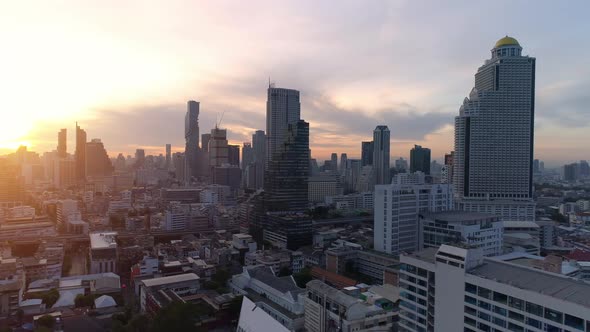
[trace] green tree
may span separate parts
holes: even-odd
[[[78,294],[75,299],[75,306],[76,308],[85,307],[92,307],[94,303],[94,295],[89,294],[89,295]]]
[[[307,267],[305,267],[298,273],[293,274],[293,277],[298,287],[303,288],[305,288],[307,283],[313,279],[311,273],[311,269]]]
[[[54,327],[55,323],[55,319],[53,316],[49,315],[44,315],[37,320],[37,323],[39,327],[45,327],[51,329]]]
[[[195,325],[205,316],[210,313],[206,307],[190,303],[174,302],[166,307],[161,309],[154,318],[149,331],[155,332],[183,331],[188,332],[199,332],[202,330]]]
[[[58,291],[56,290],[58,289],[52,289],[48,291],[33,293],[28,296],[28,298],[33,299],[41,299],[42,303],[46,304],[46,308],[50,308],[56,303],[60,296]]]

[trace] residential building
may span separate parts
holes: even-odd
[[[454,177],[453,182],[459,208],[467,211],[497,214],[504,220],[513,220],[534,221],[533,180],[532,181],[534,130],[535,98],[535,58],[522,55],[522,48],[516,39],[507,36],[498,40],[492,50],[491,59],[485,61],[475,75],[475,86],[460,108],[459,115],[455,119]]]
[[[305,309],[305,328],[309,331],[325,332],[334,330],[346,332],[361,331],[387,331],[393,328],[394,322],[397,313],[393,311],[391,307],[380,307],[374,303],[368,303],[329,286],[319,280],[312,280],[306,284]]]
[[[397,255],[405,251],[411,252],[417,250],[419,245],[419,214],[423,212],[436,212],[449,210],[453,209],[453,192],[451,186],[447,184],[427,184],[423,182],[419,184],[412,184],[406,185],[396,184],[380,185],[375,187],[374,214],[374,249],[389,254]]]
[[[449,210],[449,211],[430,213],[426,212],[419,215],[420,221],[420,241],[419,250],[431,247],[436,248],[443,244],[451,244],[462,243],[481,249],[484,256],[497,256],[503,254],[503,224],[499,217],[494,215],[456,210]]]
[[[153,317],[159,308],[158,301],[159,297],[168,295],[178,299],[182,296],[196,293],[200,288],[200,277],[193,273],[184,273],[186,274],[181,274],[150,279],[141,280],[139,290],[140,308],[141,312]]]
[[[86,150],[87,136],[86,131],[80,128],[76,121],[76,145],[75,149],[76,171],[76,175],[79,181],[84,182],[86,175]]]
[[[95,138],[90,141],[86,143],[85,159],[86,163],[85,174],[86,177],[98,177],[109,176],[113,174],[114,168],[110,160],[102,142],[100,139]]]
[[[319,203],[324,202],[325,198],[328,196],[342,195],[343,191],[341,180],[341,178],[338,174],[334,173],[323,173],[318,176],[313,176],[308,178],[308,196],[309,202],[314,203]]]
[[[479,249],[457,247],[442,245],[439,249],[431,248],[412,254],[403,254],[401,258],[400,281],[400,331],[470,331],[583,331],[590,326],[590,301],[590,288],[587,283],[557,274],[488,257],[484,257]]]
[[[58,143],[57,148],[58,158],[66,158],[67,156],[67,129],[63,128],[65,129],[61,129],[58,133]]]
[[[240,149],[239,145],[229,145],[227,146],[228,150],[228,163],[231,165],[235,166],[240,167]]]

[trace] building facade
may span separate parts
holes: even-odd
[[[492,56],[480,67],[475,75],[475,85],[461,107],[459,116],[455,118],[454,184],[459,208],[469,211],[498,214],[505,220],[525,220],[534,221],[533,183],[532,179],[533,169],[534,119],[535,111],[535,58],[522,55],[522,48],[516,39],[506,36],[498,41],[492,50]]]
[[[398,255],[404,251],[412,252],[418,249],[419,241],[419,213],[424,212],[435,212],[451,210],[453,206],[453,192],[451,186],[447,184],[421,184],[402,185],[398,184],[380,185],[375,187],[374,206],[374,249],[389,254]]]
[[[382,125],[376,127],[373,133],[373,168],[375,179],[375,184],[388,184],[390,179],[390,132],[389,127]]]

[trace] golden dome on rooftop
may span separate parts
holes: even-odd
[[[496,42],[494,48],[498,48],[504,46],[515,45],[520,46],[518,41],[514,38],[507,36],[505,36]]]

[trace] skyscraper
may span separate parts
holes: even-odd
[[[225,164],[229,163],[228,148],[227,133],[227,129],[221,129],[217,127],[211,130],[211,138],[209,141],[209,165],[211,168]]]
[[[91,141],[86,143],[86,167],[85,172],[86,176],[91,177],[100,177],[105,176],[112,175],[114,168],[109,158],[105,148],[103,144],[100,139],[92,139]]]
[[[239,168],[240,164],[240,149],[239,145],[228,145],[228,163],[231,165],[238,166]]]
[[[269,162],[265,182],[265,209],[267,213],[263,225],[263,239],[279,246],[283,246],[293,250],[312,243],[312,219],[300,213],[306,211],[308,207],[308,183],[310,159],[309,140],[309,123],[301,120],[294,124],[289,124],[286,134],[286,138],[280,151],[276,153]]]
[[[339,170],[342,175],[344,175],[345,171],[347,167],[347,159],[348,161],[347,154],[345,153],[341,153],[340,161],[340,165]]]
[[[362,147],[361,156],[362,166],[373,165],[373,148],[374,146],[373,141],[368,141],[366,142],[362,142]]]
[[[252,163],[253,163],[254,159],[254,152],[252,146],[252,144],[248,142],[244,142],[243,144],[242,151],[242,169],[246,170],[246,167]]]
[[[197,175],[198,171],[199,145],[199,126],[198,119],[200,108],[200,103],[196,101],[191,100],[187,102],[187,111],[185,117],[185,158],[191,175]]]
[[[430,174],[431,158],[431,153],[430,149],[421,147],[420,145],[415,145],[410,152],[410,172],[415,172],[420,171],[428,175]]]
[[[389,172],[390,164],[390,131],[386,125],[378,125],[373,133],[373,166],[375,177],[375,184],[389,184],[390,178]]]
[[[330,167],[331,165],[331,171],[336,172],[337,172],[338,168],[338,158],[337,153],[332,153],[331,156],[331,162]]]
[[[202,146],[202,151],[207,152],[209,151],[209,142],[211,138],[211,134],[209,133],[204,133],[206,134],[202,134],[201,138],[202,138],[201,142]]]
[[[266,136],[267,134],[267,147],[266,154],[267,162],[273,159],[277,152],[282,152],[284,142],[286,141],[289,125],[297,123],[300,119],[300,95],[299,91],[290,89],[277,88],[272,83],[267,90]]]
[[[87,136],[85,130],[81,129],[76,122],[76,147],[75,151],[76,169],[76,176],[79,182],[84,182],[86,177],[86,146]]]
[[[145,163],[145,150],[143,149],[136,149],[135,156],[135,165],[136,167],[140,167],[144,165]]]
[[[65,158],[67,155],[67,129],[61,129],[58,133],[58,144],[57,149],[59,159],[60,158]]]
[[[308,206],[308,186],[307,182],[309,175],[309,123],[301,120],[296,123],[288,126],[285,139],[281,151],[276,152],[269,164],[265,178],[265,189],[269,194],[267,209],[270,211],[305,211]]]
[[[166,156],[165,169],[168,170],[171,168],[171,144],[166,144]]]
[[[257,130],[252,137],[252,146],[254,155],[253,156],[255,162],[260,162],[264,163],[266,160],[266,137],[265,132],[261,130]]]
[[[489,212],[497,214],[507,220],[534,220],[534,208],[532,179],[534,130],[535,90],[535,58],[522,55],[522,48],[516,39],[506,36],[497,42],[491,52],[491,59],[485,61],[475,75],[475,86],[460,108],[460,114],[455,119],[454,186],[460,208],[475,212]]]

